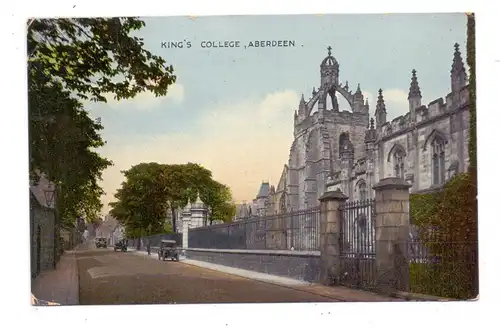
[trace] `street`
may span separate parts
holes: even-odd
[[[216,271],[177,262],[169,261],[162,262],[149,257],[129,252],[115,252],[111,249],[98,249],[90,246],[83,250],[79,250],[76,255],[78,264],[80,305],[134,304],[170,304],[193,303],[237,303],[306,302],[332,302],[337,300],[294,289],[248,279]]]

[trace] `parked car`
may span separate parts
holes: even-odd
[[[114,250],[115,252],[119,250],[123,252],[126,252],[127,250],[127,240],[123,239],[115,243],[114,248]]]
[[[167,259],[176,260],[174,261],[179,261],[179,249],[175,240],[162,240],[160,244],[160,247],[158,251],[158,259],[164,261]]]
[[[95,239],[95,244],[97,248],[107,248],[107,240],[108,239],[101,237]]]

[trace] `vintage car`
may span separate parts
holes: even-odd
[[[123,252],[126,252],[127,250],[127,244],[128,244],[126,239],[122,239],[115,243],[114,248],[114,250],[115,252],[119,250]]]
[[[102,237],[99,237],[95,239],[95,244],[97,248],[107,248],[107,239]]]
[[[165,261],[167,259],[176,260],[174,261],[179,261],[179,249],[177,246],[177,242],[174,240],[162,240],[160,244],[160,247],[158,251],[158,259],[161,260]]]

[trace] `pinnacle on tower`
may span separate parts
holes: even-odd
[[[382,89],[379,89],[379,93],[377,101],[376,109],[375,114],[386,113],[386,109],[385,102],[383,97],[383,93]]]
[[[455,46],[455,49],[451,73],[457,73],[463,71],[465,71],[464,65],[458,43],[455,43],[454,48]]]
[[[304,97],[304,95],[302,94],[299,105],[298,112],[299,115],[305,116],[306,112],[306,103]]]
[[[467,75],[459,48],[458,42],[454,44],[455,49],[452,67],[451,72],[451,84],[453,92],[458,92],[462,88],[467,85]]]
[[[328,52],[328,56],[331,56],[331,48],[332,50],[331,46],[328,46],[327,48]]]
[[[355,103],[356,101],[360,102],[361,106],[364,102],[364,98],[363,95],[361,91],[360,85],[358,82],[356,93],[355,91],[354,98]]]
[[[365,143],[372,143],[376,141],[377,133],[378,132],[375,129],[373,116],[370,120],[368,129],[365,134]]]
[[[414,68],[412,71],[412,75],[408,99],[416,97],[422,98],[421,93],[419,86],[418,81],[416,74],[416,70]]]

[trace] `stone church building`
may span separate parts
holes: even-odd
[[[444,98],[439,98],[427,104],[423,103],[416,71],[412,71],[408,96],[408,113],[388,121],[382,88],[378,92],[378,98],[373,117],[370,117],[368,102],[363,95],[359,83],[353,92],[347,83],[340,82],[339,62],[331,55],[331,47],[320,65],[320,85],[318,89],[313,88],[311,96],[301,98],[294,116],[294,139],[291,145],[288,163],[284,167],[279,181],[275,187],[264,181],[255,200],[248,206],[240,206],[239,218],[257,214],[261,215],[303,209],[318,205],[318,199],[325,191],[339,189],[352,200],[361,200],[374,197],[372,186],[381,179],[388,177],[401,177],[412,185],[410,192],[427,192],[439,187],[455,174],[466,171],[468,164],[469,95],[467,74],[458,44],[456,44],[450,74],[451,92]],[[351,111],[340,110],[337,96],[344,98],[349,104]],[[327,99],[331,104],[331,108],[327,110]],[[318,111],[313,113],[315,106]]]

